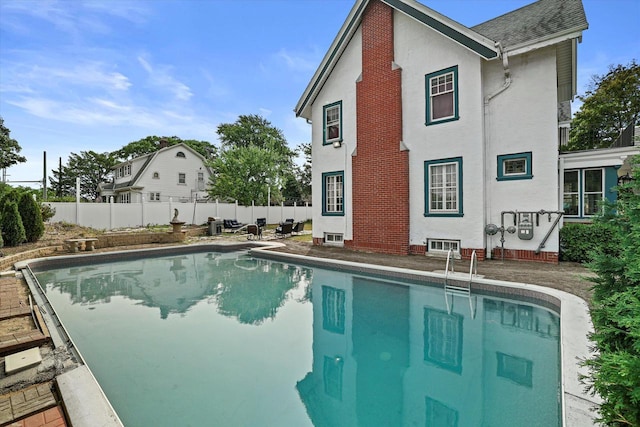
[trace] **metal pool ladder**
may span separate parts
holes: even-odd
[[[451,273],[455,274],[454,267],[453,253],[451,249],[448,252],[447,257],[444,284],[444,288],[445,300],[448,314],[451,314],[453,306],[453,296],[455,295],[468,296],[470,310],[472,318],[475,318],[476,313],[477,297],[471,295],[471,290],[473,278],[477,276],[477,255],[475,249],[472,253],[467,286],[449,283],[449,274]],[[451,305],[449,302],[449,294],[451,294]]]

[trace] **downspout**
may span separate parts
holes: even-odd
[[[487,171],[487,161],[489,150],[489,144],[490,140],[489,135],[490,124],[489,107],[489,102],[494,98],[509,88],[512,82],[508,59],[508,53],[504,51],[500,42],[496,42],[495,45],[499,50],[502,61],[504,76],[504,83],[498,90],[484,97],[484,124],[483,165],[485,178],[483,181],[483,193],[485,201],[484,224],[488,224],[488,218],[490,218],[492,206],[491,199],[491,194],[488,190],[488,183],[492,176]],[[485,255],[487,259],[491,259],[491,246]]]

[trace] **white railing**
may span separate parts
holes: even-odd
[[[168,224],[173,219],[175,210],[178,209],[178,219],[188,224],[205,224],[209,217],[225,219],[234,219],[244,223],[255,223],[257,218],[266,218],[269,224],[279,223],[288,218],[292,218],[296,221],[305,221],[312,218],[312,208],[306,204],[302,206],[242,206],[237,203],[229,203],[209,202],[205,203],[157,202],[144,201],[140,203],[87,203],[65,202],[43,202],[55,209],[55,216],[48,221],[53,222],[65,222],[98,229],[110,229],[144,227],[150,225],[161,225]]]

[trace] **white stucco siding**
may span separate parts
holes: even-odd
[[[343,234],[345,240],[352,240],[351,156],[356,147],[356,82],[361,73],[362,66],[361,51],[362,42],[360,29],[358,29],[352,38],[312,105],[312,155],[313,169],[312,173],[313,229],[313,237],[322,238],[325,233],[336,233]],[[345,216],[322,216],[322,210],[323,198],[322,173],[344,170],[344,196]],[[342,101],[342,144],[341,148],[335,148],[331,145],[323,145],[323,106]]]
[[[403,142],[409,150],[410,166],[410,245],[424,245],[427,238],[460,240],[461,247],[483,248],[482,218],[483,206],[483,161],[482,141],[483,129],[481,63],[482,59],[473,52],[426,26],[401,13],[395,13],[395,61],[402,69]],[[425,199],[426,195],[424,171],[426,161],[462,157],[463,183],[462,190],[463,216],[453,217],[425,216]],[[425,86],[425,75],[457,65],[458,89],[458,107],[459,119],[444,123],[426,125],[426,112],[427,94]]]
[[[486,222],[500,225],[502,211],[558,211],[558,167],[556,66],[555,49],[552,47],[508,58],[512,81],[508,89],[493,98],[488,104],[486,117],[487,135],[487,172],[486,181],[488,186],[486,216]],[[532,178],[506,181],[498,181],[498,156],[531,152]],[[552,224],[546,216],[540,218],[539,225],[535,226],[533,240],[521,240],[516,235],[505,235],[505,248],[535,250]],[[501,63],[485,63],[484,78],[485,96],[493,93],[505,83]],[[544,251],[557,252],[559,246],[557,228],[545,245]],[[488,239],[487,248],[499,246],[499,235]]]

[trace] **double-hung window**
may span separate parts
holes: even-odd
[[[426,191],[425,200],[425,216],[462,216],[463,212],[462,197],[462,158],[451,158],[425,162],[425,187]]]
[[[604,198],[603,189],[603,173],[602,169],[588,169],[584,171],[584,182],[583,205],[583,216],[589,216],[597,214],[602,202]]]
[[[594,169],[574,170],[564,171],[563,208],[566,216],[577,216],[581,217],[590,216],[597,214],[604,198],[604,176],[603,169],[599,168]]]
[[[426,125],[435,124],[459,119],[458,110],[458,67],[456,66],[425,75],[426,93]]]
[[[323,107],[323,145],[326,145],[342,141],[342,100]]]
[[[186,174],[184,173],[178,173],[178,184],[186,184]]]
[[[340,216],[344,215],[344,171],[338,171],[336,172],[322,173],[323,197],[323,205],[322,214],[326,216]]]

